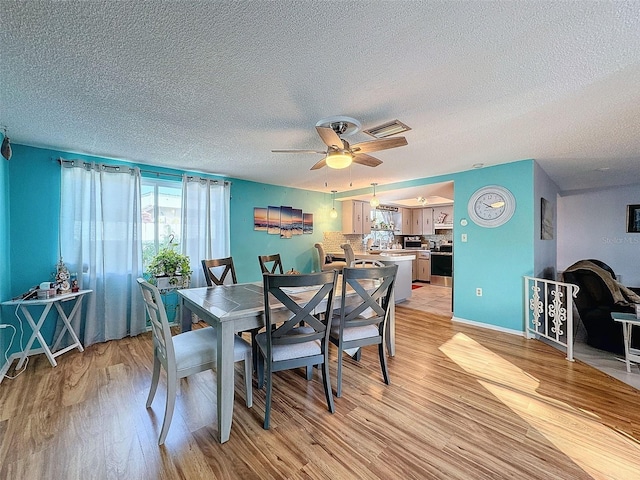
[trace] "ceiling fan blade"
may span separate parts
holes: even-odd
[[[340,138],[338,134],[334,132],[332,128],[326,127],[322,127],[316,126],[316,129],[319,135],[325,144],[330,147],[334,147],[340,149],[344,148],[342,139]]]
[[[381,160],[372,156],[365,154],[358,153],[354,155],[352,162],[371,167],[375,167],[383,163]]]
[[[320,169],[326,166],[326,157],[325,157],[314,165],[312,166],[310,170],[315,170]]]
[[[326,151],[312,150],[300,150],[292,149],[286,150],[271,150],[272,153],[309,153],[326,154]]]
[[[351,146],[352,152],[357,154],[378,151],[408,145],[407,141],[405,137],[394,137],[388,138],[380,139],[358,143]]]

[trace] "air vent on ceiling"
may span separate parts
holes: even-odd
[[[397,119],[378,126],[363,130],[363,132],[376,138],[381,138],[405,132],[412,129]]]

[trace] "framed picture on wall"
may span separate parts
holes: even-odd
[[[303,213],[303,233],[306,234],[312,234],[313,232],[313,214],[311,213]]]
[[[268,225],[267,208],[261,207],[254,207],[254,230],[259,231],[267,231]]]
[[[627,233],[640,233],[640,205],[636,204],[637,205],[627,205]]]
[[[292,208],[292,222],[291,227],[292,235],[303,235],[303,214],[302,209]]]
[[[268,234],[273,234],[280,235],[280,207],[276,206],[267,206],[268,229],[267,230]]]

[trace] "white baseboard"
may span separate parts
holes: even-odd
[[[451,320],[455,322],[466,324],[486,329],[497,331],[504,333],[520,336],[526,337],[526,332],[520,331],[483,323],[465,319],[453,316]]]

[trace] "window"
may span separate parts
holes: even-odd
[[[141,184],[141,192],[143,267],[145,271],[152,257],[162,248],[168,245],[171,240],[175,243],[180,243],[182,198],[182,182],[155,179],[143,178]]]

